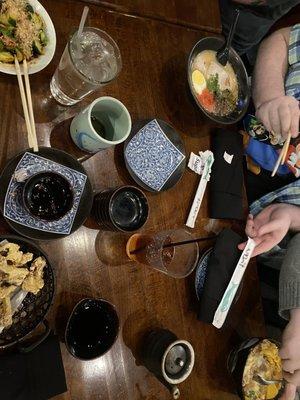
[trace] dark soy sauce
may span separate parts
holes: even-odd
[[[133,230],[137,229],[144,224],[147,218],[148,212],[148,208],[145,199],[137,192],[133,190],[129,189],[118,191],[113,198],[111,204],[111,215],[114,223],[122,229],[127,230]]]
[[[29,179],[25,186],[25,203],[30,212],[34,215],[43,219],[50,220],[55,220],[60,218],[64,215],[71,209],[73,201],[73,193],[69,183],[64,177],[58,174],[48,172],[50,173],[44,173],[38,174]]]
[[[79,358],[86,359],[92,359],[105,353],[113,344],[117,336],[119,323],[117,315],[114,309],[109,303],[103,302],[100,300],[86,300],[78,305],[71,317],[67,329],[66,340],[72,354]]]

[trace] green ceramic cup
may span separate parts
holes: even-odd
[[[70,135],[75,144],[81,149],[91,153],[95,153],[101,150],[124,142],[128,137],[131,131],[132,124],[130,115],[126,107],[118,100],[112,97],[105,96],[95,100],[87,107],[76,116],[73,118],[70,128]]]

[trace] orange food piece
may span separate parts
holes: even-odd
[[[206,87],[199,96],[198,94],[198,99],[201,104],[205,109],[206,110],[210,112],[213,112],[215,105],[215,101],[213,93],[211,93]]]

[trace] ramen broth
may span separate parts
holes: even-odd
[[[238,85],[237,78],[232,66],[228,61],[224,67],[216,60],[216,52],[212,50],[204,50],[195,57],[192,66],[192,82],[194,91],[199,102],[204,109],[209,112],[219,116],[224,116],[228,115],[235,110],[238,99]]]

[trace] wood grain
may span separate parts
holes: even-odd
[[[221,24],[219,6],[219,0],[188,0],[184,1],[180,0],[174,0],[170,1],[166,0],[106,0],[80,0],[86,3],[95,4],[116,12],[141,17],[149,18],[170,23],[203,30],[208,32],[221,33]]]
[[[171,399],[168,390],[140,364],[139,350],[143,334],[150,328],[163,327],[171,330],[180,338],[189,340],[195,348],[196,356],[195,369],[187,381],[180,385],[183,400],[237,399],[233,385],[226,371],[226,359],[231,349],[244,337],[254,335],[264,335],[264,327],[255,265],[249,267],[241,296],[233,311],[225,328],[221,331],[197,321],[195,312],[197,307],[194,291],[194,274],[183,280],[176,280],[143,266],[132,263],[116,266],[103,266],[97,255],[96,248],[103,234],[90,220],[75,233],[62,240],[40,244],[47,251],[55,268],[57,287],[54,303],[49,314],[50,323],[62,339],[66,321],[76,302],[85,297],[105,298],[116,305],[121,321],[121,328],[119,337],[113,348],[103,357],[91,362],[82,362],[70,356],[62,342],[61,346],[69,391],[55,400],[162,400]],[[108,95],[118,98],[126,105],[135,123],[154,117],[161,118],[173,125],[183,139],[187,154],[210,148],[210,134],[214,127],[199,111],[189,93],[186,76],[186,64],[190,48],[206,33],[177,25],[136,18],[108,11],[101,7],[91,6],[90,24],[108,32],[118,43],[123,59],[123,69],[117,80],[91,96],[83,103],[68,109],[57,105],[50,96],[49,83],[72,28],[78,25],[82,10],[82,4],[69,0],[41,0],[54,21],[58,40],[56,53],[53,61],[43,72],[31,77],[32,91],[39,144],[50,145],[68,150],[82,160],[87,157],[70,144],[68,129],[71,117],[87,103],[97,96]],[[151,215],[143,231],[154,231],[183,227],[199,178],[187,169],[180,183],[168,191],[158,194],[148,193]],[[0,168],[4,166],[9,158],[26,147],[26,133],[16,77],[0,74],[1,106],[0,132]],[[101,152],[87,159],[83,163],[96,191],[124,184],[134,184],[125,168],[122,153],[122,145]],[[208,198],[205,197],[194,232],[195,236],[207,235],[213,227],[231,226],[231,221],[210,221],[208,217]],[[10,231],[7,225],[1,217],[1,233]],[[202,251],[210,244],[201,244]]]

